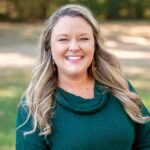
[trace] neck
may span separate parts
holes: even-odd
[[[62,76],[58,76],[58,86],[61,88],[68,90],[74,90],[76,91],[84,88],[93,82],[93,79],[89,77],[89,76],[88,74],[84,74],[84,75],[77,77],[77,76],[73,78],[74,77],[70,77],[70,78],[60,75]]]
[[[89,74],[83,74],[83,75],[71,77],[68,77],[61,75],[58,76],[58,86],[62,87],[67,85],[67,87],[71,86],[75,86],[76,88],[76,86],[80,87],[78,86],[88,82],[88,81],[92,79],[87,75]]]

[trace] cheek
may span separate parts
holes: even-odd
[[[52,57],[54,60],[56,64],[61,63],[61,62],[63,59],[65,52],[65,48],[64,47],[57,44],[55,45],[54,43],[52,47],[51,46]]]
[[[94,56],[95,48],[94,44],[92,42],[89,47],[88,54],[87,54],[89,58],[90,64],[92,61]]]
[[[84,47],[86,54],[92,57],[93,57],[95,49],[94,45],[95,44],[92,43],[88,44],[88,45]]]
[[[52,57],[56,64],[58,63],[56,62],[60,59],[58,59],[59,55],[59,53],[58,53],[56,48],[54,47],[56,46],[52,46],[51,49]]]
[[[54,42],[51,44],[51,47],[52,55],[55,56],[59,55],[60,51],[60,46]]]

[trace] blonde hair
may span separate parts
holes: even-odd
[[[53,115],[52,110],[55,106],[54,90],[56,89],[57,85],[57,67],[53,65],[51,50],[50,42],[51,38],[51,34],[53,30],[53,28],[61,17],[66,16],[73,16],[71,17],[79,16],[86,20],[90,24],[92,28],[95,41],[95,51],[93,61],[88,69],[88,73],[96,80],[102,83],[109,88],[113,95],[117,97],[122,104],[126,112],[132,120],[139,123],[143,123],[150,119],[141,115],[141,102],[139,96],[135,93],[129,90],[128,82],[125,78],[121,71],[118,61],[115,56],[106,51],[102,47],[102,41],[101,37],[98,23],[88,8],[80,5],[72,4],[68,4],[70,5],[65,5],[56,10],[46,22],[47,26],[43,32],[40,43],[39,56],[37,64],[33,71],[33,75],[30,83],[26,91],[26,102],[29,109],[29,113],[28,118],[32,116],[34,121],[33,128],[34,129],[24,134],[29,134],[34,132],[38,126],[40,130],[40,135],[47,135],[51,134],[51,124],[50,119]]]

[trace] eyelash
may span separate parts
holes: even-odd
[[[57,41],[68,41],[68,39],[60,39]]]
[[[80,38],[80,40],[88,40],[88,38]]]
[[[81,38],[78,40],[85,41],[90,40],[87,38]],[[59,41],[68,41],[68,39],[64,39],[66,38],[62,39],[57,40]]]

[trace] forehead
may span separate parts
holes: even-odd
[[[83,32],[89,34],[93,33],[93,30],[90,24],[83,18],[78,16],[74,17],[70,16],[64,16],[60,18],[57,22],[53,28],[52,33],[53,34],[57,35],[58,34],[62,34],[74,32],[75,33],[79,33]]]

